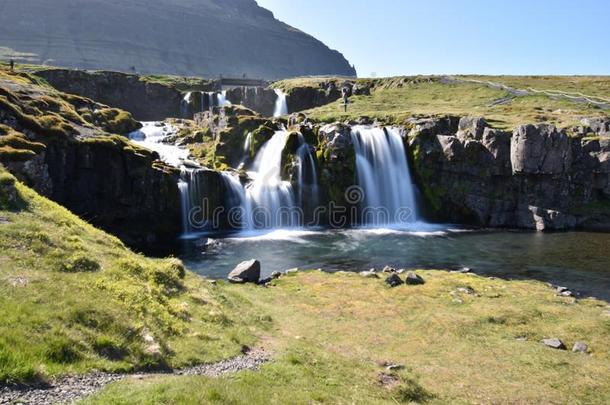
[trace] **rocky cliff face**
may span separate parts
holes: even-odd
[[[276,20],[271,12],[258,6],[254,0],[58,0],[51,1],[23,0],[18,2],[5,2],[0,5],[0,46],[29,55],[29,61],[76,68],[128,71],[134,68],[141,73],[159,73],[213,77],[220,75],[241,77],[245,73],[251,77],[274,79],[306,75],[355,75],[355,71],[340,53],[332,50],[311,36]]]
[[[180,232],[181,207],[177,182],[178,173],[161,163],[156,153],[137,147],[122,136],[109,133],[102,128],[134,130],[131,125],[136,124],[128,113],[107,107],[88,99],[63,93],[29,82],[32,78],[26,75],[9,80],[0,78],[0,162],[19,179],[43,195],[59,203],[95,225],[116,235],[129,245],[140,250],[163,253],[171,248]]]
[[[108,105],[129,111],[137,119],[141,121],[153,121],[162,120],[168,117],[181,117],[180,105],[182,98],[181,92],[174,87],[165,84],[150,82],[142,79],[138,76],[114,72],[92,72],[64,69],[37,70],[36,75],[43,78],[60,91],[89,98]]]
[[[512,134],[489,128],[483,118],[447,118],[413,120],[409,146],[415,174],[427,202],[428,213],[438,219],[494,227],[507,227],[542,230],[559,230],[577,227],[610,227],[610,142],[607,120],[583,120],[583,126],[570,136],[551,125],[542,124],[518,126]]]

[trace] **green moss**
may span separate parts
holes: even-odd
[[[25,149],[16,149],[10,146],[0,146],[0,161],[5,163],[12,162],[21,162],[30,160],[36,156],[36,154],[34,151]]]
[[[141,128],[141,124],[134,119],[131,114],[123,110],[112,108],[104,108],[102,109],[96,109],[92,114],[92,123],[98,126],[109,133],[125,135]]]

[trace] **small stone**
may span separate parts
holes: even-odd
[[[561,292],[560,291],[559,296],[566,297],[572,297],[574,295],[573,292],[569,291],[570,290],[566,290]]]
[[[408,271],[405,269],[398,269],[396,273],[400,275],[405,273]]]
[[[475,295],[476,293],[474,289],[470,287],[466,286],[468,287],[463,287],[457,288],[456,292],[468,295]]]
[[[281,277],[282,275],[282,273],[278,271],[274,271],[271,275],[271,276],[273,279],[277,279]]]
[[[396,269],[390,266],[385,266],[382,271],[384,273],[396,273]]]
[[[556,289],[557,293],[557,294],[561,294],[565,292],[569,292],[569,289],[565,287],[558,286]]]
[[[386,278],[385,283],[389,285],[389,286],[393,288],[401,285],[404,283],[401,279],[397,274],[391,274],[390,276]]]
[[[407,285],[421,285],[425,284],[425,280],[420,276],[413,272],[409,272],[406,277],[406,281],[405,281]]]
[[[217,285],[217,280],[208,280],[208,283],[211,285]]]
[[[386,366],[386,370],[390,371],[394,371],[401,370],[405,368],[404,365],[398,364],[390,364]]]
[[[572,352],[577,353],[587,353],[589,348],[588,349],[588,345],[582,342],[576,342],[573,347]]]
[[[365,278],[379,278],[379,276],[375,273],[377,272],[371,271],[364,271],[359,273],[360,275],[361,276]]]
[[[270,277],[263,279],[258,282],[257,284],[263,286],[268,284],[272,282],[274,279]]]
[[[555,349],[562,350],[567,350],[567,349],[564,343],[559,339],[555,338],[550,338],[552,339],[546,339],[542,340],[542,343],[547,346]]]
[[[462,268],[450,271],[450,273],[455,274],[464,274],[469,273],[472,271],[471,268],[465,267]]]
[[[294,274],[299,272],[301,270],[298,268],[291,268],[293,269],[289,269],[285,271],[286,276],[287,275],[290,274]]]

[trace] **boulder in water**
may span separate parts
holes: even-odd
[[[235,283],[258,283],[260,278],[261,269],[261,265],[258,260],[252,259],[252,260],[243,262],[236,266],[231,272],[228,276],[228,281]]]

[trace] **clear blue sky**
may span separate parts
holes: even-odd
[[[257,0],[260,5],[273,11],[277,18],[318,38],[334,49],[341,51],[356,67],[360,76],[369,76],[374,72],[378,76],[409,74],[473,73],[486,74],[610,74],[610,0],[282,0]]]

